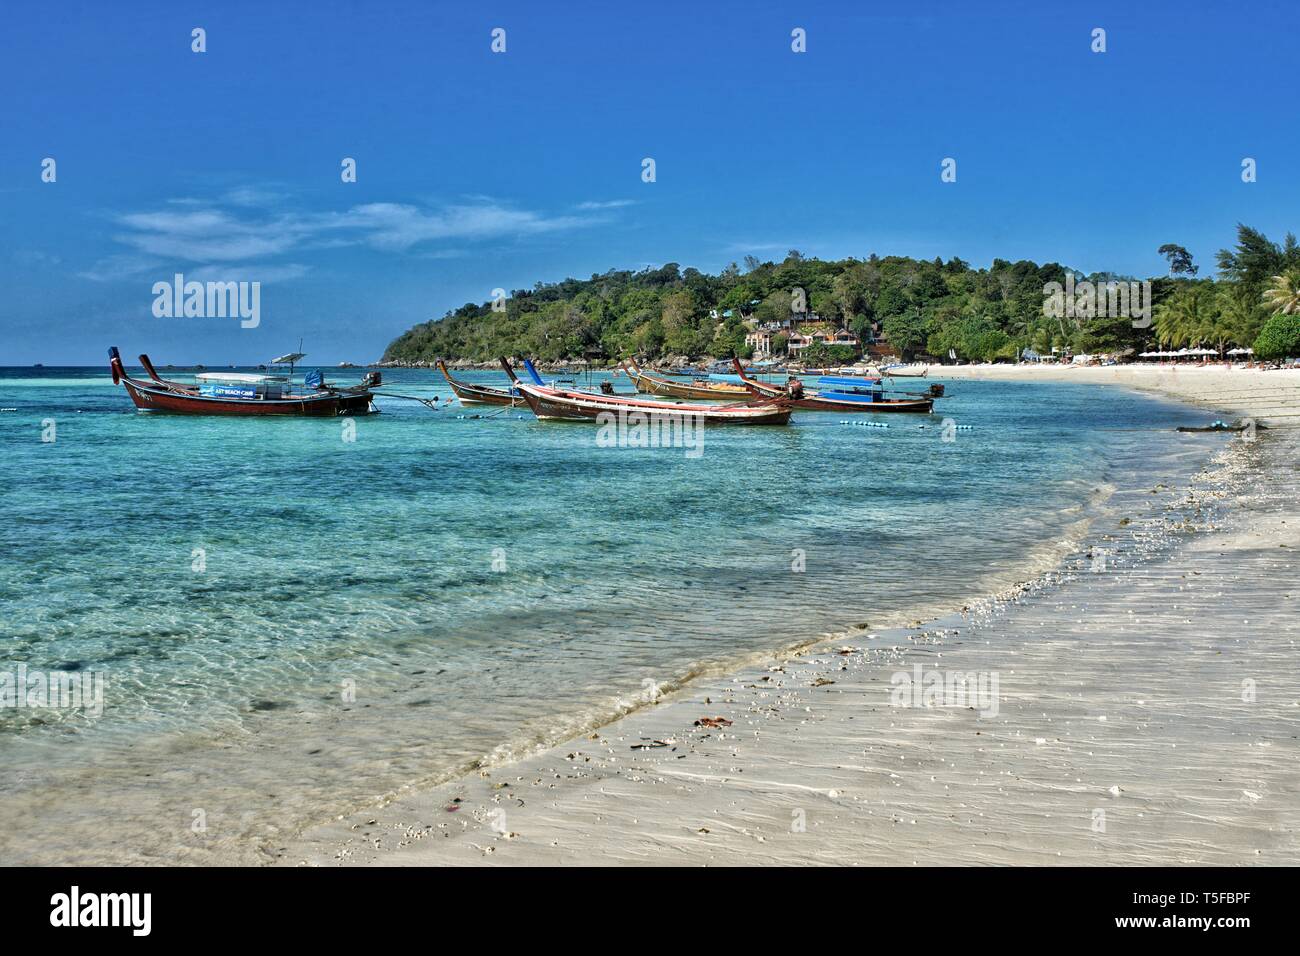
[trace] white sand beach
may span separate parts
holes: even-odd
[[[1275,424],[1300,423],[1300,368],[1267,369],[1225,365],[1136,364],[1105,366],[1042,364],[1001,365],[927,366],[928,375],[937,379],[982,379],[1006,381],[1057,381],[1081,384],[1115,385],[1152,393]]]
[[[1099,532],[1091,550],[1050,575],[925,627],[837,636],[794,656],[690,684],[598,730],[528,758],[393,800],[306,832],[280,859],[284,865],[807,864],[1300,864],[1300,566],[1300,479],[1295,468],[1300,402],[1300,373],[1219,368],[1051,368],[967,367],[934,369],[932,376],[1060,379],[1150,390],[1272,425],[1254,436],[1196,435],[1218,453],[1190,486],[1166,492],[1149,514]],[[905,694],[906,679],[934,673],[948,682],[944,692]]]

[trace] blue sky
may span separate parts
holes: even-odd
[[[995,256],[1146,275],[1165,271],[1155,249],[1165,241],[1187,245],[1206,272],[1241,220],[1277,239],[1300,226],[1300,130],[1293,115],[1297,6],[1286,3],[688,3],[221,3],[11,4],[0,39],[0,284],[0,364],[101,364],[109,344],[165,362],[258,362],[304,343],[313,361],[372,360],[403,329],[500,288],[674,261],[713,272],[747,254],[780,259],[791,246],[815,256],[954,255],[986,267]],[[152,284],[174,275],[262,282],[260,327],[242,330],[235,319],[153,317]],[[358,182],[340,182],[342,158],[357,159]],[[1258,161],[1258,182],[1241,182],[1242,157]],[[939,181],[943,158],[957,159],[957,183]],[[1092,28],[1106,29],[1107,53],[1090,52]],[[191,52],[192,28],[207,30],[207,53]],[[793,28],[807,30],[807,53],[791,52]],[[657,182],[641,182],[642,158],[655,158]],[[506,29],[506,53],[489,50],[494,27]],[[57,182],[41,182],[43,158],[57,160]]]

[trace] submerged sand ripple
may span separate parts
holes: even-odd
[[[847,637],[728,677],[701,680],[649,707],[538,756],[459,780],[311,831],[284,859],[288,863],[416,865],[487,862],[497,864],[1295,864],[1300,861],[1300,687],[1296,500],[1300,500],[1294,433],[1278,428],[1254,443],[1233,439],[1220,459],[1159,519],[1109,534],[1102,566],[1088,553],[1057,573],[929,627]],[[899,706],[890,681],[919,665],[924,673],[997,677],[996,695],[970,705]],[[697,726],[702,717],[721,717],[731,725]]]

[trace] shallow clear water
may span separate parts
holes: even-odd
[[[0,855],[9,861],[264,860],[295,827],[356,807],[403,786],[443,778],[576,733],[646,699],[646,688],[841,630],[906,622],[939,613],[1057,563],[1096,521],[1139,506],[1153,481],[1175,479],[1205,459],[1206,444],[1170,431],[1205,414],[1113,389],[995,382],[950,382],[938,416],[850,416],[890,427],[843,426],[839,413],[797,413],[790,427],[707,430],[699,458],[682,449],[600,448],[593,425],[535,422],[525,410],[428,408],[381,399],[382,414],[356,419],[353,442],[342,420],[205,419],[138,413],[102,369],[0,369],[0,467],[0,667],[104,672],[107,681],[103,717],[65,709],[0,708]],[[437,372],[385,371],[401,394],[449,395]],[[971,427],[941,441],[943,417]],[[497,373],[466,373],[466,379],[498,384]]]

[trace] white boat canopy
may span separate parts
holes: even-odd
[[[286,376],[255,373],[223,372],[205,372],[195,374],[196,381],[205,382],[232,382],[248,384],[261,384],[275,382],[284,382],[288,380]]]
[[[291,353],[272,359],[270,364],[293,364],[305,357],[305,353],[298,352]]]

